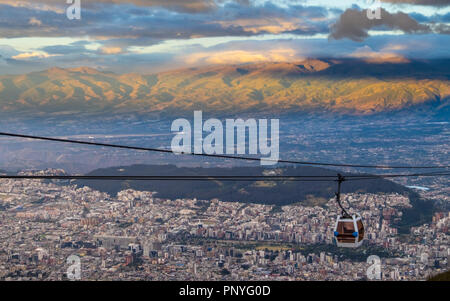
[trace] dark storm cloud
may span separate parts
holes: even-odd
[[[385,28],[395,30],[400,30],[406,33],[426,33],[431,32],[431,28],[427,25],[421,24],[403,12],[399,12],[392,14],[381,7],[381,19],[368,19],[366,10],[348,9],[341,15],[339,19],[331,28],[330,38],[335,39],[340,39],[347,38],[356,41],[361,41],[369,36],[368,31],[375,28]]]

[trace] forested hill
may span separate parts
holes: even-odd
[[[157,191],[159,197],[172,199],[181,198],[194,198],[206,200],[217,198],[223,201],[233,201],[283,205],[301,202],[318,202],[328,200],[333,197],[336,190],[336,182],[291,182],[287,181],[279,182],[267,181],[263,182],[241,181],[220,181],[216,180],[206,181],[104,181],[77,181],[77,184],[89,186],[95,189],[115,195],[119,191],[129,188],[146,191]],[[199,176],[203,175],[218,176],[266,175],[270,172],[285,176],[302,175],[310,175],[317,176],[330,175],[335,176],[338,172],[331,170],[313,167],[287,167],[275,169],[269,169],[261,167],[206,168],[195,168],[179,167],[172,165],[132,165],[134,166],[114,167],[95,170],[86,175],[118,175],[123,176],[127,175],[144,176]],[[345,182],[342,189],[343,193],[357,192],[378,193],[401,193],[416,194],[404,186],[382,179],[374,180]]]

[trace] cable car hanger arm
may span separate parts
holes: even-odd
[[[343,217],[351,217],[348,213],[343,207],[341,203],[341,197],[340,199],[341,193],[341,184],[347,179],[340,174],[338,174],[338,179],[336,180],[338,183],[338,190],[336,194],[336,199],[339,206],[341,208]]]

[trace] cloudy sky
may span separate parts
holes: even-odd
[[[66,68],[84,66],[121,73],[128,72],[151,73],[177,68],[213,64],[227,64],[269,61],[294,61],[310,57],[352,57],[399,62],[414,58],[450,58],[450,0],[289,0],[266,1],[262,0],[0,0],[0,74],[16,74],[56,67]],[[66,10],[75,1],[80,1],[81,19],[68,19]],[[379,8],[381,19],[367,17],[367,9]]]

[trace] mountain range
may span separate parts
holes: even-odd
[[[20,75],[0,75],[0,114],[6,116],[63,116],[75,114],[145,114],[159,112],[174,114],[181,112],[191,112],[196,109],[217,114],[227,114],[257,112],[283,113],[304,112],[326,112],[359,115],[365,115],[414,109],[450,112],[450,59],[389,62],[366,61],[358,59],[308,59],[300,62],[274,62],[238,65],[219,65],[182,69],[154,74],[116,74],[85,67],[68,69],[56,68]]]

